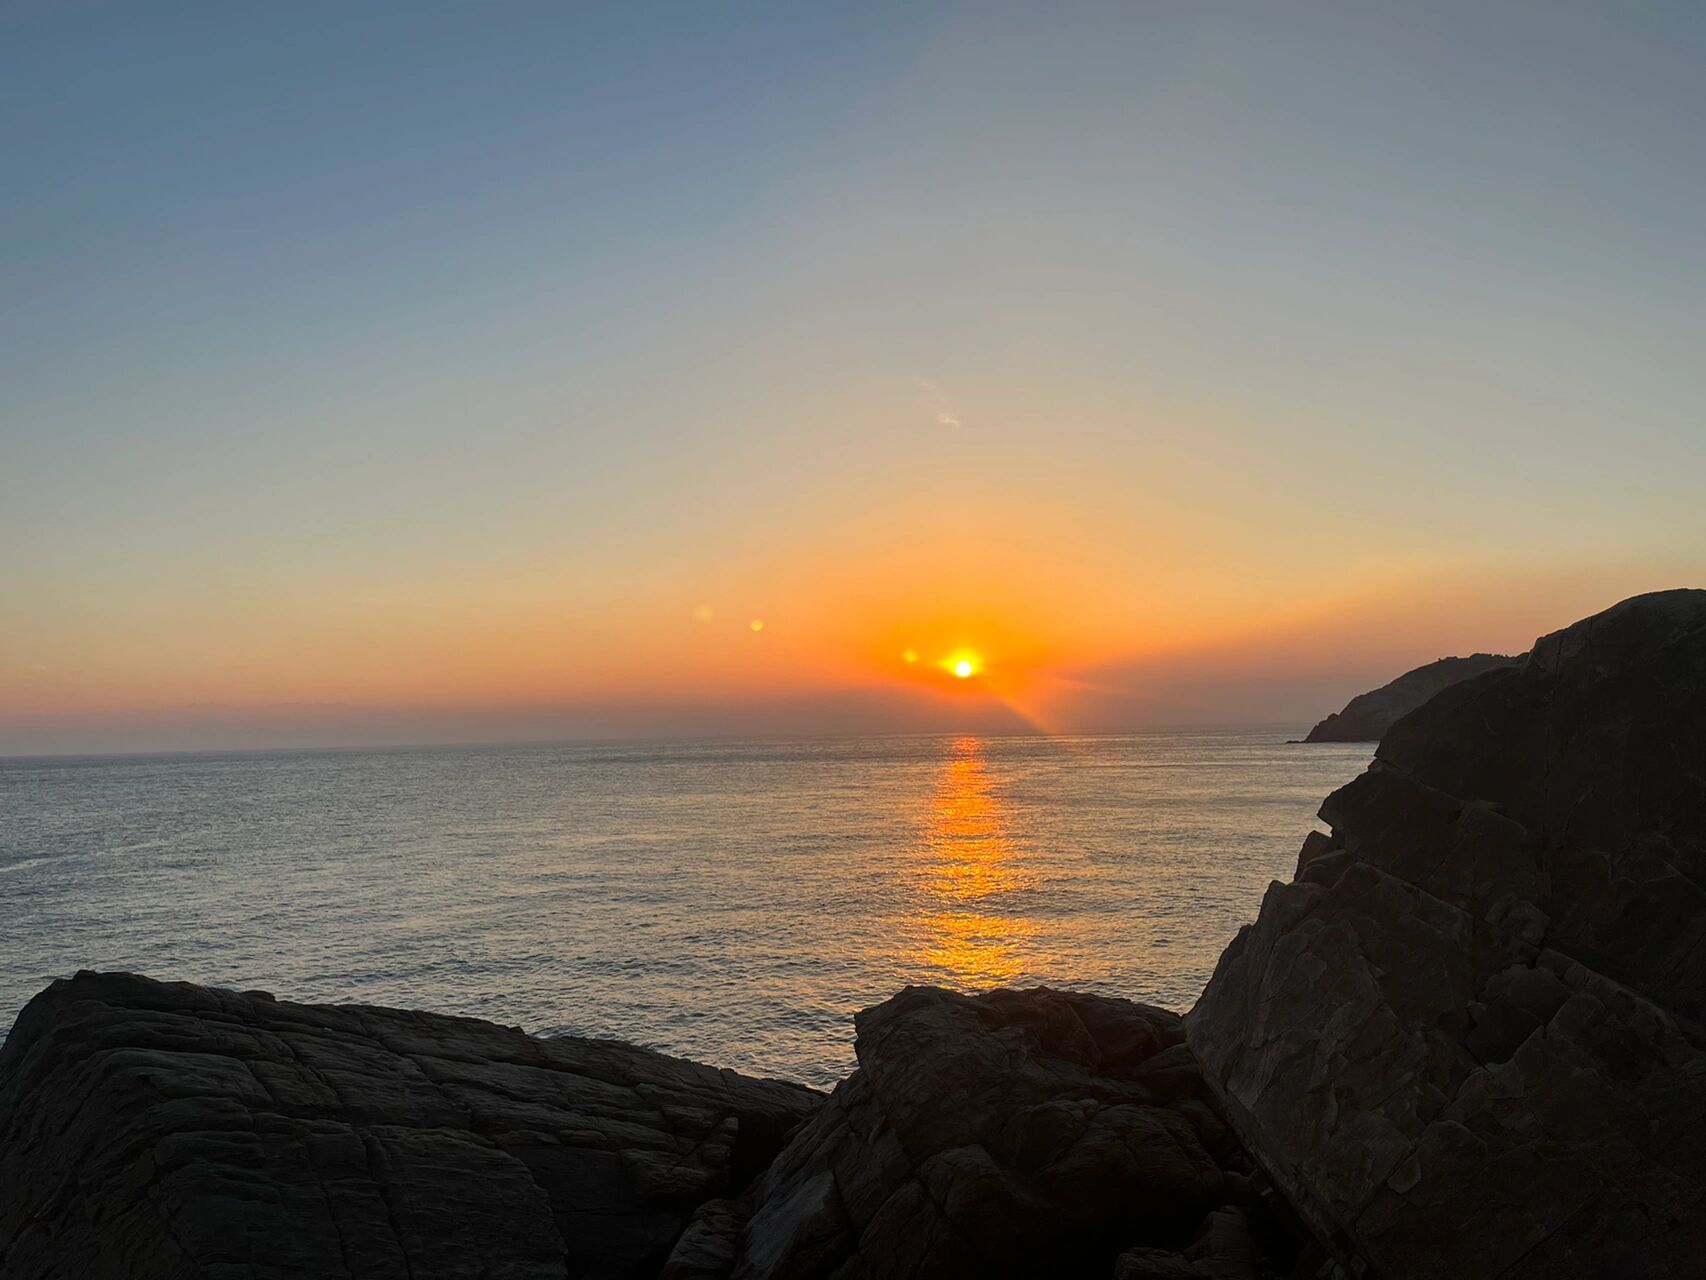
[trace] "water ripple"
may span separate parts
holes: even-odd
[[[1047,739],[922,737],[794,742],[498,748],[0,762],[0,1026],[49,978],[92,966],[274,991],[285,998],[398,1004],[477,1016],[542,1032],[618,1036],[731,1067],[824,1085],[851,1067],[851,1014],[913,981],[968,987],[1054,983],[1187,1008],[1271,879],[1288,875],[1321,798],[1367,764],[1363,746],[1285,746],[1283,729]]]

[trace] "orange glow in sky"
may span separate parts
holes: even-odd
[[[1552,33],[1607,73],[1583,79],[1571,55],[1534,60],[1524,23],[1500,26],[1524,69],[1518,112],[1508,71],[1477,42],[1425,39],[1409,17],[1231,22],[1213,6],[1105,5],[1067,25],[1033,5],[991,25],[974,6],[908,6],[851,27],[828,6],[787,6],[750,29],[703,5],[665,25],[616,5],[593,39],[578,5],[520,23],[468,5],[398,43],[383,6],[347,5],[311,22],[289,6],[235,6],[212,69],[154,95],[89,71],[91,48],[129,48],[132,23],[163,48],[198,50],[214,37],[198,15],[139,20],[128,6],[32,6],[29,40],[0,41],[0,72],[48,128],[16,137],[28,233],[9,238],[0,348],[0,754],[315,744],[1307,723],[1408,668],[1453,652],[1508,651],[1631,594],[1706,580],[1702,364],[1682,336],[1701,329],[1694,209],[1706,177],[1685,112],[1653,110],[1699,93],[1692,14],[1632,25],[1613,14]],[[351,50],[385,48],[384,76]],[[327,103],[361,128],[325,129]]]
[[[1239,581],[1202,554],[1183,552],[1168,564],[1125,552],[1064,510],[1050,517],[1059,565],[992,536],[978,572],[882,534],[759,550],[737,572],[707,563],[678,584],[637,571],[618,582],[588,577],[585,564],[519,565],[497,574],[424,566],[391,580],[354,562],[297,582],[260,563],[246,581],[186,563],[160,577],[105,581],[76,612],[44,608],[8,631],[8,677],[0,682],[0,751],[270,744],[286,722],[289,742],[463,740],[902,729],[1052,730],[1154,724],[1300,722],[1401,671],[1444,653],[1523,649],[1539,633],[1636,590],[1667,585],[1681,574],[1660,565],[1641,578],[1612,569],[1519,580],[1456,566],[1383,566],[1327,588],[1276,569],[1271,583]],[[204,720],[240,727],[202,735]]]

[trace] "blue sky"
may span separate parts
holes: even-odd
[[[1512,644],[1629,591],[1696,578],[1706,552],[1701,368],[1706,11],[1687,5],[550,6],[525,4],[24,5],[0,16],[0,540],[0,719],[21,747],[53,719],[214,703],[448,706],[631,697],[686,705],[716,689],[825,698],[858,680],[864,634],[837,609],[947,627],[935,614],[1033,629],[1059,671],[1139,669],[1164,651],[1293,644],[1269,711],[1305,665],[1360,680],[1373,663]],[[706,653],[688,620],[703,597],[778,617],[765,667]]]

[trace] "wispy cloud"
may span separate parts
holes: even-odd
[[[963,427],[963,423],[940,385],[930,379],[919,376],[912,379],[924,394],[928,408],[937,424],[942,426],[959,429]]]

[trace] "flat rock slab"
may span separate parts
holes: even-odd
[[[760,1173],[823,1098],[805,1087],[744,1077],[616,1042],[541,1038],[471,1019],[359,1006],[314,1006],[127,975],[86,973],[55,983],[27,1005],[0,1054],[0,1273],[11,1280],[314,1277],[525,1280],[655,1275],[702,1204],[737,1194]]]

